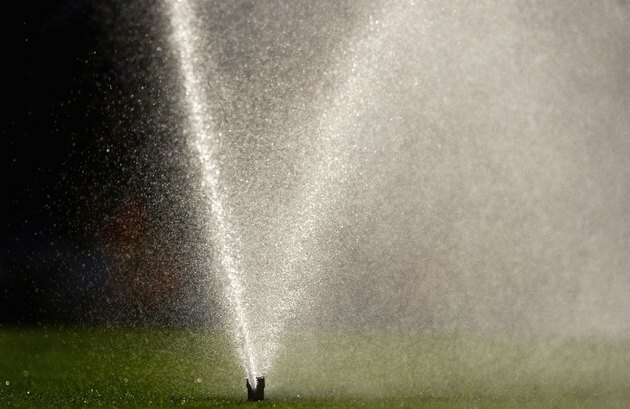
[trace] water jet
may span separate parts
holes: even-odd
[[[408,332],[458,333],[459,330],[519,338],[523,334],[586,335],[611,331],[626,332],[626,225],[611,222],[614,215],[626,215],[621,176],[627,174],[622,131],[628,129],[619,108],[628,96],[600,90],[605,102],[582,122],[572,120],[592,101],[583,95],[581,83],[608,84],[619,73],[606,67],[624,66],[620,41],[610,32],[607,55],[588,60],[589,49],[601,49],[599,29],[576,41],[573,26],[607,27],[617,12],[598,9],[599,14],[584,13],[578,6],[556,15],[571,15],[572,23],[554,20],[536,7],[494,6],[492,1],[479,9],[461,6],[454,14],[420,1],[418,4],[377,1],[372,5],[304,8],[296,5],[281,10],[264,6],[222,7],[209,1],[169,0],[164,8],[175,70],[170,84],[181,91],[177,99],[177,128],[189,145],[192,212],[198,221],[199,258],[191,264],[207,290],[207,299],[218,300],[217,319],[224,325],[242,366],[250,401],[264,400],[264,374],[272,374],[280,397],[284,378],[303,388],[306,381],[296,382],[290,367],[301,368],[309,361],[298,347],[293,361],[289,350],[305,333],[321,327],[336,333],[334,345],[357,344],[347,333],[350,328],[370,333],[384,328],[405,339]],[[601,162],[590,146],[599,146],[594,128],[610,136],[607,147],[596,148],[610,166],[600,174]],[[414,373],[406,364],[383,366],[383,373]],[[314,339],[313,356],[329,356],[330,346]],[[356,362],[354,348],[339,348],[341,361]],[[348,382],[346,376],[334,383],[336,388],[346,381],[350,390],[361,382]],[[585,59],[590,68],[575,69],[572,61]],[[391,387],[369,388],[371,393],[393,393]],[[571,44],[558,57],[553,44]],[[391,338],[369,337],[379,346]],[[596,301],[614,299],[614,305]],[[598,183],[609,178],[617,184]]]
[[[92,406],[179,404],[211,406],[246,400],[242,378],[250,401],[264,400],[265,377],[272,377],[272,400],[294,402],[305,408],[360,403],[366,407],[425,406],[437,396],[440,406],[629,407],[630,349],[630,117],[626,112],[630,102],[630,2],[618,0],[595,2],[409,1],[383,0],[322,2],[186,0],[78,2],[63,0],[45,10],[28,8],[15,20],[20,27],[17,42],[26,57],[13,63],[15,82],[6,153],[9,207],[0,235],[0,399],[9,406],[57,406],[79,402]]]

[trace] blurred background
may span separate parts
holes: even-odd
[[[163,129],[157,133],[155,126],[169,126],[147,120],[164,107],[156,107],[158,78],[148,76],[148,68],[160,54],[137,54],[138,46],[152,43],[151,12],[133,11],[118,2],[59,1],[23,2],[6,15],[2,39],[5,51],[2,122],[0,130],[3,184],[0,241],[0,322],[8,324],[82,323],[113,324],[178,324],[207,307],[203,296],[192,307],[187,300],[195,290],[195,279],[181,263],[194,250],[189,243],[183,243],[183,228],[189,236],[192,228],[185,204],[169,186],[185,186],[185,175],[181,171],[187,156],[177,154],[177,140]],[[170,159],[163,156],[161,148],[168,136]]]

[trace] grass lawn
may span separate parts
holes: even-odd
[[[209,407],[341,408],[346,407],[496,408],[630,408],[630,342],[626,340],[584,339],[501,339],[477,335],[441,336],[428,334],[354,333],[335,334],[331,333],[304,334],[289,341],[273,372],[268,375],[267,402],[245,403],[244,377],[228,341],[221,333],[208,331],[137,329],[54,329],[0,328],[0,407]]]

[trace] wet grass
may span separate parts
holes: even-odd
[[[221,333],[208,331],[117,329],[5,329],[0,329],[0,407],[48,407],[61,408],[92,407],[269,407],[290,408],[399,407],[446,408],[630,408],[630,345],[627,340],[577,339],[503,339],[480,336],[439,336],[428,334],[358,333],[333,333],[303,334],[288,342],[289,347],[279,359],[274,372],[268,375],[267,401],[253,404],[246,402],[243,376],[229,343]]]

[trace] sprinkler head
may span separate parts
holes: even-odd
[[[248,401],[260,401],[264,400],[265,377],[256,377],[256,386],[254,390],[251,385],[248,378],[246,381],[246,385],[248,392]]]

